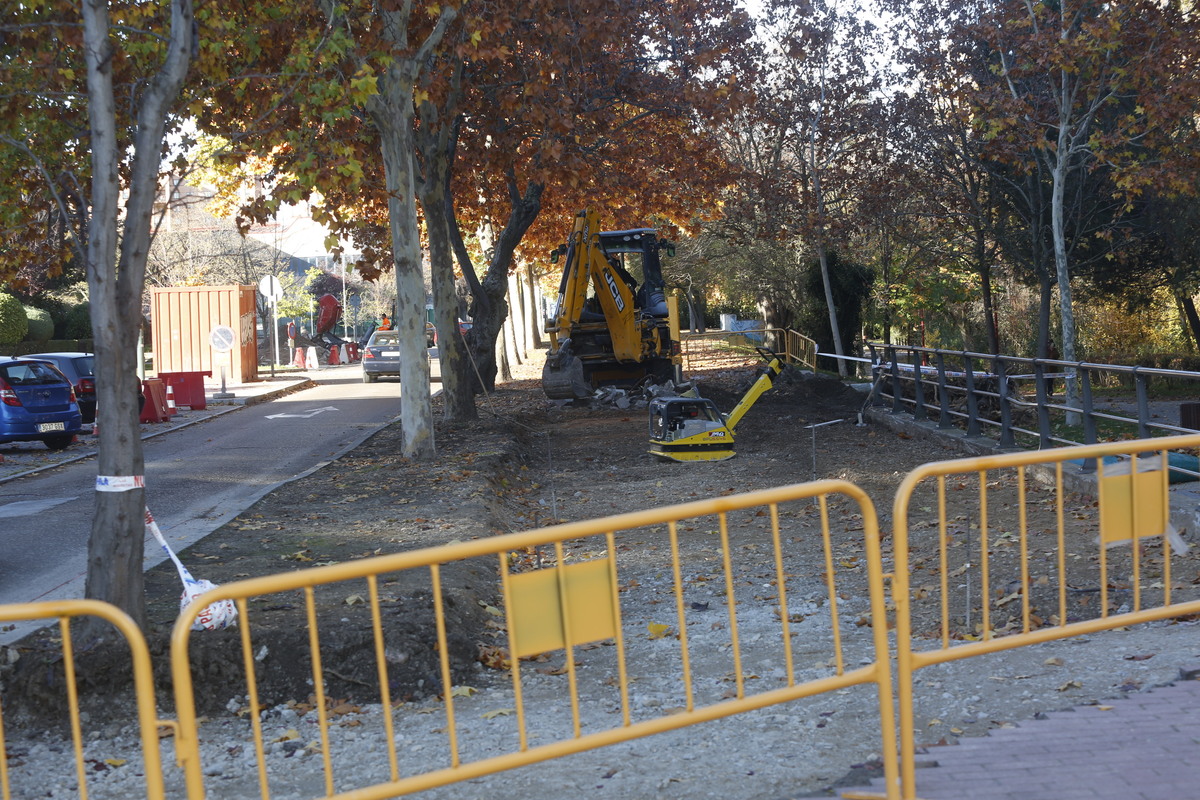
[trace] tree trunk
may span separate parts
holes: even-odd
[[[975,235],[976,262],[978,266],[981,288],[981,295],[987,339],[988,352],[992,354],[999,354],[999,339],[995,315],[991,276],[991,266],[985,232],[982,226],[976,226]],[[969,348],[964,337],[964,350]]]
[[[1052,172],[1052,199],[1051,212],[1053,244],[1056,276],[1058,284],[1062,339],[1062,360],[1076,362],[1076,337],[1066,240],[1064,213],[1064,199],[1067,168],[1064,154],[1060,152],[1058,162]],[[1075,406],[1078,395],[1076,371],[1072,368],[1067,368],[1064,405]],[[1078,424],[1078,413],[1067,412],[1067,424]],[[1067,143],[1060,136],[1060,147],[1065,148]]]
[[[421,204],[424,212],[429,250],[435,324],[438,334],[438,351],[441,368],[444,418],[453,422],[477,418],[472,388],[474,383],[467,357],[466,345],[458,330],[458,306],[451,239],[450,204],[447,199],[451,166],[450,128],[437,122],[437,110],[429,101],[421,104],[421,127],[418,135],[425,172],[421,185]]]
[[[1180,297],[1178,299],[1183,310],[1185,318],[1193,340],[1200,347],[1200,314],[1198,314],[1195,302],[1193,297],[1189,295]]]
[[[828,264],[827,251],[824,242],[819,242],[817,248],[823,286],[828,311],[835,351],[838,357],[837,362],[838,373],[843,378],[847,376],[847,366],[843,357],[844,353],[829,271]]]
[[[498,340],[508,313],[506,298],[508,285],[507,276],[516,247],[540,211],[543,185],[530,182],[522,194],[518,189],[515,175],[509,174],[510,213],[505,227],[496,238],[488,268],[482,280],[478,280],[472,272],[463,271],[472,291],[473,302],[471,311],[473,327],[468,337],[468,345],[477,366],[482,385],[476,390],[494,390],[497,372]]]
[[[526,322],[527,338],[531,358],[535,350],[540,350],[543,344],[541,335],[543,327],[541,296],[538,281],[533,269],[531,260],[523,260],[522,264],[525,280],[525,304],[527,316]]]
[[[507,298],[509,306],[509,322],[507,328],[511,343],[510,350],[510,363],[514,365],[524,364],[526,358],[524,338],[524,318],[523,297],[519,272],[515,270],[509,273],[509,282]]]
[[[402,456],[415,459],[432,459],[435,453],[430,398],[430,373],[425,340],[425,296],[416,212],[413,127],[413,85],[419,66],[403,60],[393,62],[379,80],[380,93],[368,101],[367,110],[379,131],[387,192],[396,288],[395,326],[400,332],[400,372],[403,401],[400,406],[400,421],[403,434]]]
[[[136,101],[136,121],[119,264],[116,259],[119,192],[118,165],[124,154],[118,141],[111,71],[113,56],[107,0],[87,0],[82,5],[89,97],[88,104],[92,157],[92,210],[85,256],[98,372],[107,377],[97,388],[97,419],[102,435],[97,463],[96,506],[89,540],[85,595],[120,607],[140,625],[146,622],[143,570],[146,498],[143,486],[144,465],[135,395],[138,372],[136,358],[153,202],[156,195],[166,117],[183,84],[194,51],[192,0],[172,0],[167,51],[161,66]]]

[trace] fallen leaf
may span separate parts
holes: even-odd
[[[1045,660],[1042,664],[1049,666],[1063,666],[1065,662],[1062,658],[1057,657],[1053,657]]]
[[[127,759],[109,758],[110,759],[105,759],[105,763],[113,767],[118,767],[122,766],[127,763]]]
[[[1073,680],[1065,683],[1057,688],[1057,691],[1062,692],[1067,691],[1074,688],[1082,688],[1082,684],[1077,681]]]
[[[481,716],[485,719],[490,720],[500,716],[507,716],[514,713],[516,709],[508,708],[500,709],[487,712]]]
[[[475,688],[467,686],[455,686],[451,688],[450,697],[469,697],[478,692]]]
[[[343,602],[347,605],[354,605],[366,603],[364,599],[360,594],[354,594],[347,597]]]
[[[671,627],[668,625],[657,623],[648,623],[649,639],[654,640],[664,638],[668,636],[671,632]]]

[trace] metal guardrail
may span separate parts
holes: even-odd
[[[252,598],[299,592],[304,597],[296,625],[308,628],[315,710],[319,713],[319,736],[314,743],[323,764],[326,796],[362,799],[392,797],[848,687],[875,684],[879,699],[882,752],[896,752],[892,689],[878,526],[872,503],[861,489],[845,481],[828,480],[667,507],[225,584],[201,596],[175,623],[171,653],[179,728],[176,744],[190,799],[203,799],[205,769],[199,749],[195,689],[189,661],[190,627],[198,609],[218,600],[234,600],[238,606],[253,752],[263,798],[271,796],[271,778],[280,768],[266,748],[257,685]],[[383,709],[392,704],[380,587],[384,575],[395,578],[402,573],[420,581],[430,601],[445,726],[422,740],[422,752],[398,752],[391,714],[383,714],[381,736],[390,782],[358,787],[367,754],[339,749],[338,730],[326,711],[326,678],[314,605],[314,590],[347,581],[366,582],[365,605],[374,639],[373,653],[378,684],[372,688]],[[471,560],[498,570],[508,645],[506,654],[516,730],[509,754],[488,756],[478,737],[494,742],[497,728],[472,729],[456,716],[455,669],[448,644],[443,575],[451,565]],[[849,535],[865,548],[873,651],[845,654],[839,612],[848,602],[839,581],[834,548],[848,540],[831,532],[829,503],[834,496],[859,510],[862,527]],[[632,656],[625,642],[647,634],[644,603],[619,582],[622,560],[643,563],[647,557],[661,559],[663,580],[675,600],[657,634],[664,646]],[[564,658],[562,696],[544,708],[526,708],[522,658],[547,653]],[[631,708],[630,689],[643,665],[651,672],[666,662],[679,670],[678,686],[659,708]],[[695,627],[697,610],[684,602],[685,583],[697,580],[698,569],[725,607],[724,623],[705,632]],[[821,603],[791,601],[797,560],[823,559],[825,569],[817,583],[825,597]],[[712,532],[715,557],[681,556],[678,539],[681,524]],[[617,715],[581,705],[579,685],[584,682],[610,693]],[[746,574],[772,574],[775,597],[761,598]],[[576,670],[576,651],[599,640],[613,646],[594,651],[587,670]],[[800,645],[808,660],[814,648],[826,648],[820,670],[796,662]],[[778,682],[753,681],[755,671],[783,662]],[[518,571],[512,566],[541,548],[543,568]],[[822,632],[796,639],[789,626],[802,622]],[[731,675],[722,687],[698,676]],[[819,539],[802,517],[820,519]],[[899,787],[892,763],[888,785]],[[635,545],[654,543],[651,553]]]
[[[1186,588],[1172,586],[1172,554],[1181,544],[1170,525],[1167,450],[1200,447],[1199,435],[952,460],[922,465],[908,474],[897,491],[893,507],[895,568],[891,595],[896,609],[896,662],[903,800],[916,799],[915,770],[914,673],[921,668],[1015,648],[1200,612],[1200,600],[1179,600]],[[1064,463],[1083,460],[1097,461],[1096,506],[1065,513]],[[1051,464],[1055,478],[1050,490],[1028,479],[1028,467]],[[934,624],[927,630],[913,631],[914,610],[923,605]],[[1105,456],[1132,456],[1121,465],[1105,464]],[[919,565],[911,554],[915,542],[924,545]],[[923,565],[933,564],[922,581]],[[1031,521],[1040,504],[1042,516]],[[1092,558],[1080,557],[1094,547]]]
[[[939,428],[963,427],[967,436],[982,436],[986,426],[995,430],[999,448],[1018,448],[1017,435],[1027,436],[1039,448],[1093,444],[1099,442],[1098,421],[1105,420],[1128,425],[1138,439],[1195,432],[1187,428],[1154,420],[1151,413],[1148,386],[1153,376],[1194,382],[1200,399],[1200,373],[1165,369],[984,354],[869,342],[872,374],[871,403],[881,407],[890,402],[893,413],[911,413],[916,420],[935,420]],[[1098,376],[1126,376],[1134,385],[1137,415],[1133,417],[1096,410],[1095,393]],[[1068,405],[1053,392],[1054,381],[1061,384],[1070,379],[1078,382],[1079,405]],[[1068,421],[1076,414],[1082,427],[1082,441],[1054,433],[1054,420]],[[1173,475],[1200,478],[1200,471],[1174,462],[1170,467]],[[1036,427],[1025,427],[1020,418],[1026,411]],[[1090,459],[1084,465],[1086,472],[1095,470]]]
[[[786,363],[815,369],[818,348],[814,340],[794,330],[777,328],[762,328],[736,331],[718,331],[702,333],[682,333],[682,347],[685,369],[693,368],[693,361],[711,361],[714,356],[721,356],[738,349],[746,351],[749,359],[758,360],[753,348],[767,346],[773,341],[779,346]]]
[[[158,726],[176,727],[174,721],[156,719],[155,694],[149,649],[139,628],[128,615],[111,605],[91,600],[71,600],[22,604],[0,605],[0,622],[55,619],[59,625],[62,673],[61,678],[71,738],[76,795],[83,800],[88,798],[89,775],[94,774],[95,764],[90,762],[79,701],[79,688],[71,624],[72,618],[95,617],[109,622],[128,643],[136,700],[136,715],[141,741],[147,800],[163,800],[164,785]],[[0,796],[5,800],[33,794],[14,794],[10,772],[10,755],[5,742],[3,716],[0,712]],[[37,776],[39,789],[56,780],[69,780],[69,777],[42,773]],[[120,718],[122,710],[115,702],[108,710],[108,721]],[[59,679],[48,667],[46,675],[48,683],[57,683]],[[26,786],[21,792],[29,792],[35,788]]]

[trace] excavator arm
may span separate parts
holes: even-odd
[[[543,387],[549,397],[567,399],[589,397],[597,385],[632,385],[650,375],[659,380],[670,375],[678,349],[678,335],[673,330],[664,296],[658,250],[669,245],[659,242],[651,229],[601,232],[598,213],[589,209],[577,213],[568,243],[552,252],[553,260],[565,253],[566,259],[556,305],[545,329],[551,345],[543,372]],[[626,270],[622,260],[630,254],[639,259],[645,279],[640,289],[635,278]]]
[[[560,337],[568,338],[572,326],[588,320],[586,306],[588,285],[595,287],[594,295],[602,310],[603,319],[611,335],[614,356],[619,361],[639,361],[643,351],[636,325],[633,291],[624,278],[620,277],[609,262],[599,238],[598,214],[587,209],[578,214],[566,251],[567,258],[555,314],[547,330],[551,337],[553,350]]]

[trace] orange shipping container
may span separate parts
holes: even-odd
[[[256,287],[248,285],[225,286],[173,287],[151,289],[151,312],[153,355],[156,372],[211,372],[214,380],[218,379],[224,366],[229,382],[244,383],[258,380],[258,364],[256,322]],[[216,326],[227,326],[235,332],[234,346],[227,354],[213,349],[210,336]]]

